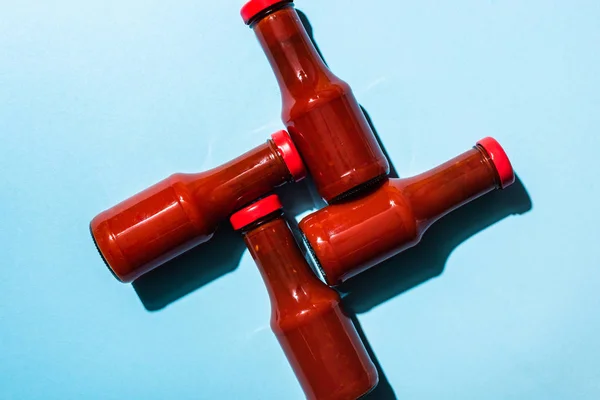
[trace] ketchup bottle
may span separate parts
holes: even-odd
[[[282,207],[277,195],[271,195],[232,215],[230,221],[235,230],[241,230],[246,244],[259,269],[268,291],[272,306],[271,326],[291,365],[308,399],[356,399],[372,390],[378,382],[378,374],[350,318],[345,315],[341,307],[339,294],[316,277],[305,260],[281,211]]]
[[[334,202],[347,195],[384,178],[389,172],[389,164],[348,84],[337,77],[330,71],[319,55],[300,20],[292,1],[262,0],[250,0],[241,10],[242,18],[254,31],[269,61],[278,81],[282,96],[282,118],[307,167],[321,196],[328,202]]]
[[[426,229],[443,216],[455,209],[493,190],[511,185],[515,179],[513,170],[505,151],[495,139],[489,137],[479,141],[475,147],[453,159],[427,172],[408,179],[390,179],[381,186],[365,195],[342,204],[330,205],[304,218],[299,224],[306,241],[328,284],[334,286],[418,243]]]
[[[286,131],[278,131],[266,143],[217,168],[198,174],[175,174],[96,216],[91,222],[90,229],[99,251],[116,278],[124,282],[130,282],[147,272],[201,243],[208,241],[213,235],[219,223],[229,217],[233,212],[285,182],[301,180],[306,174],[302,161]]]

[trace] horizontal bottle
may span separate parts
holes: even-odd
[[[426,229],[439,219],[453,210],[495,189],[507,187],[514,182],[515,177],[508,157],[497,141],[489,137],[480,141],[470,150],[425,173],[406,179],[390,179],[361,197],[342,203],[328,206],[304,218],[299,225],[307,244],[328,284],[334,286],[418,243]]]
[[[93,238],[104,260],[116,277],[123,282],[129,282],[197,245],[208,241],[213,235],[219,223],[226,219],[235,211],[286,182],[302,179],[305,175],[303,163],[286,131],[280,131],[273,134],[270,140],[225,164],[205,172],[193,174],[175,174],[96,216],[92,221],[90,227]]]
[[[305,260],[281,211],[281,204],[275,194],[233,214],[230,220],[235,230],[241,230],[246,244],[261,274],[268,291],[271,303],[271,326],[308,399],[343,399],[354,400],[372,390],[378,382],[378,374],[351,320],[344,312],[341,307],[339,294],[317,278]]]
[[[389,164],[348,84],[334,75],[322,60],[299,18],[292,1],[260,0],[250,0],[242,9],[241,13],[244,20],[254,31],[269,61],[278,81],[282,96],[282,118],[307,167],[321,196],[328,202],[335,202],[352,192],[360,191],[363,187],[383,178],[389,173]]]

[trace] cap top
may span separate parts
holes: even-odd
[[[515,175],[510,161],[506,153],[500,144],[493,137],[487,137],[477,142],[477,145],[481,146],[488,154],[499,176],[501,188],[503,189],[511,185],[515,180]]]
[[[230,218],[230,222],[235,230],[239,230],[251,224],[259,219],[283,208],[279,198],[276,194],[272,194],[234,213]]]
[[[294,0],[250,0],[242,7],[240,13],[243,19],[245,24],[249,24],[250,21],[258,14],[268,8],[279,3],[292,3]]]
[[[298,182],[306,177],[306,169],[299,153],[287,131],[281,130],[272,134],[271,137],[278,149],[279,153],[286,165],[295,182]]]

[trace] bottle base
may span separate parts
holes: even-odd
[[[116,273],[111,267],[105,256],[101,250],[99,245],[94,234],[93,228],[92,227],[92,223],[89,224],[89,229],[91,237],[95,247],[106,267],[106,268],[110,271],[114,278],[123,283],[125,283]]]
[[[348,200],[353,198],[379,186],[380,183],[387,179],[387,174],[382,174],[341,194],[336,196],[327,202],[332,204]]]

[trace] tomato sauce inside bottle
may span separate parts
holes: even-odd
[[[281,205],[276,195],[272,195],[234,214],[231,218],[232,227],[242,230],[245,242],[259,269],[268,291],[271,302],[271,327],[284,351],[308,399],[356,399],[372,390],[378,382],[378,374],[351,320],[342,310],[339,294],[317,278],[304,258],[281,211]]]
[[[306,31],[291,1],[250,0],[242,9],[242,18],[252,27],[268,59],[278,81],[282,96],[282,119],[299,151],[314,181],[318,191],[327,202],[335,202],[348,194],[385,177],[389,172],[389,164],[348,84],[337,77],[330,71],[321,58]]]
[[[206,172],[194,174],[175,174],[96,216],[92,221],[90,227],[93,238],[103,258],[116,277],[123,282],[130,282],[149,271],[193,247],[210,239],[216,230],[219,223],[227,218],[235,211],[285,182],[302,179],[306,174],[301,159],[286,131],[280,131],[273,134],[270,140],[229,162]]]
[[[509,160],[501,146],[493,138],[485,138],[470,150],[425,173],[406,179],[390,179],[361,197],[342,203],[328,206],[304,218],[299,225],[304,237],[328,284],[336,285],[418,243],[425,230],[438,219],[455,209],[495,189],[507,187],[514,182],[515,177]]]

